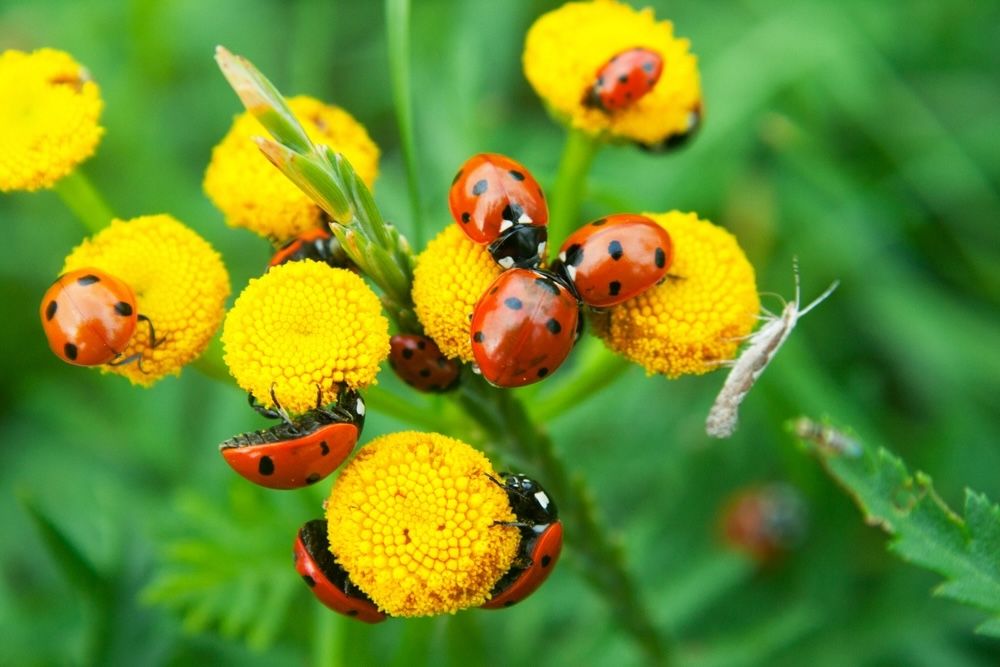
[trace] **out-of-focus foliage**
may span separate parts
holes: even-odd
[[[999,499],[1000,291],[1000,5],[969,0],[896,2],[790,0],[650,2],[694,43],[706,94],[705,128],[688,149],[667,158],[620,146],[599,153],[586,189],[585,219],[620,210],[693,210],[735,232],[757,270],[760,291],[791,295],[793,254],[800,258],[806,298],[839,277],[839,292],[802,321],[743,406],[740,429],[730,442],[710,442],[701,428],[723,375],[668,381],[632,369],[611,387],[547,420],[561,456],[594,488],[595,500],[620,540],[659,631],[678,637],[680,662],[690,665],[993,665],[1000,653],[997,641],[972,632],[982,613],[931,594],[941,578],[896,559],[842,491],[784,430],[784,421],[800,413],[828,416],[929,474],[947,505],[962,506],[965,486]],[[291,543],[300,524],[319,515],[323,488],[279,497],[241,488],[215,450],[219,440],[261,424],[239,391],[189,370],[148,390],[61,363],[49,353],[37,320],[37,302],[84,231],[52,193],[0,197],[6,254],[1,266],[0,406],[0,665],[58,663],[299,665],[305,660],[367,664],[428,660],[440,664],[634,664],[642,655],[575,568],[572,551],[542,591],[513,610],[366,626],[334,617],[313,601],[291,567]],[[211,61],[216,43],[246,55],[288,94],[307,93],[344,107],[366,125],[386,157],[374,194],[384,215],[409,234],[408,196],[390,96],[382,4],[321,0],[220,2],[0,0],[0,48],[61,47],[87,66],[103,88],[106,134],[97,155],[82,167],[121,217],[166,211],[189,224],[224,254],[236,294],[267,263],[268,245],[248,232],[227,228],[200,189],[209,154],[241,107]],[[552,2],[451,2],[413,2],[411,44],[415,131],[427,239],[449,222],[445,195],[455,168],[474,151],[505,151],[528,165],[546,188],[552,184],[563,138],[523,79],[519,57],[525,30]],[[725,550],[717,536],[717,512],[731,493],[749,484],[779,480],[797,486],[809,506],[810,531],[800,548],[764,571]],[[215,606],[150,605],[171,583],[207,569],[217,571]],[[569,366],[525,397],[541,404],[574,375]],[[364,439],[404,427],[372,410]],[[178,569],[164,559],[185,542],[200,568]],[[98,583],[89,587],[67,572],[67,554]],[[444,411],[435,398],[412,398],[427,415]],[[232,589],[224,581],[259,578],[266,568],[268,580]],[[384,370],[382,387],[407,392]],[[226,558],[204,564],[202,548]]]

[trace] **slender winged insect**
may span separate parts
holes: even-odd
[[[710,437],[727,438],[734,433],[738,419],[738,407],[791,333],[798,320],[827,298],[840,285],[837,280],[818,297],[804,308],[800,308],[800,284],[797,260],[795,267],[795,299],[786,304],[780,315],[767,315],[765,324],[749,338],[748,345],[733,364],[721,390],[710,410],[706,422],[706,432]]]
[[[812,443],[818,448],[827,453],[855,458],[861,456],[863,450],[861,445],[858,441],[844,433],[832,427],[818,423],[807,417],[803,416],[794,421],[793,430],[797,436]]]

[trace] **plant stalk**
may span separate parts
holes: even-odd
[[[62,201],[86,228],[91,233],[97,233],[108,225],[114,216],[109,206],[81,169],[78,168],[57,182],[53,188]]]
[[[550,196],[549,239],[549,249],[557,249],[571,232],[580,224],[579,217],[588,171],[602,143],[579,129],[570,128],[568,130],[553,190]]]

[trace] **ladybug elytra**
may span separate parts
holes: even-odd
[[[664,64],[662,56],[655,51],[644,48],[632,48],[616,54],[597,70],[593,83],[585,90],[582,101],[585,106],[598,109],[608,113],[624,109],[634,104],[651,91],[659,80],[663,70]]]
[[[457,361],[444,356],[435,342],[427,336],[416,334],[396,334],[390,338],[389,363],[397,375],[407,384],[421,391],[428,392],[443,392],[454,388],[459,379],[461,368]]]

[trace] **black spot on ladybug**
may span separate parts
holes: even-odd
[[[488,183],[485,179],[481,179],[474,184],[472,191],[473,195],[479,196],[486,192],[488,188]]]
[[[618,281],[613,281],[609,283],[609,294],[612,296],[616,296],[619,294],[621,287],[621,283]]]
[[[544,200],[545,198],[544,192],[542,190],[540,186],[539,186],[537,190],[540,197]]]
[[[71,360],[76,360],[78,353],[78,349],[76,345],[72,343],[66,343],[64,346],[64,353],[67,358]]]
[[[561,325],[556,319],[552,318],[546,322],[546,328],[553,334],[559,334],[562,329]]]
[[[417,342],[417,345],[418,349],[423,350],[426,348],[426,342],[422,340],[421,340]]]
[[[541,560],[541,565],[544,569],[550,565],[552,558],[548,555],[544,555]]]
[[[541,278],[536,278],[535,283],[539,286],[545,289],[557,297],[559,294],[559,288],[552,280],[548,278],[543,277]]]
[[[408,348],[404,348],[402,351],[402,356],[406,359],[410,359],[412,358],[414,353],[412,349]]]
[[[359,611],[355,609],[352,609],[347,612],[347,615],[353,617],[358,615]]]
[[[258,469],[259,473],[264,476],[269,476],[274,473],[275,469],[273,460],[269,456],[264,456],[259,460]]]
[[[523,207],[514,202],[510,202],[504,209],[502,213],[502,219],[517,223],[524,211]]]
[[[303,581],[311,588],[315,588],[316,584],[315,580],[308,574],[302,575]]]
[[[484,339],[484,335],[482,331],[478,331],[474,333],[473,338],[474,342],[478,343],[482,343]]]
[[[126,302],[122,301],[118,301],[114,307],[114,309],[120,316],[127,317],[131,315],[133,311],[132,306]]]
[[[523,302],[519,298],[515,297],[509,297],[503,302],[507,307],[513,310],[520,310],[523,306]]]
[[[546,367],[542,367],[537,371],[537,375],[540,379],[544,377],[549,373],[549,369]]]
[[[618,261],[623,255],[623,249],[621,244],[618,240],[614,240],[609,243],[608,251],[613,260]]]
[[[644,63],[643,62],[642,69],[648,73],[652,73],[654,69],[654,64],[652,61],[648,61]]]
[[[462,175],[463,174],[463,170],[459,170],[456,174],[454,178],[453,177],[452,185],[456,184]]]
[[[326,441],[321,441],[320,445],[321,451],[321,455],[324,456],[328,455],[330,451],[330,447]]]
[[[597,220],[596,220],[591,223],[590,222],[591,226],[601,226],[605,224],[606,224],[607,220],[606,218],[601,218]]]
[[[623,84],[628,82],[629,76],[628,74],[623,74],[618,77],[618,82]]]
[[[517,602],[514,600],[509,600],[504,603],[504,607],[508,607],[512,606]]]
[[[446,357],[441,356],[437,360],[437,364],[439,368],[444,368],[448,365],[448,361]]]
[[[500,288],[496,287],[493,287],[489,292],[490,296],[491,295],[495,294],[498,290]]]
[[[657,268],[663,268],[666,262],[666,258],[665,253],[663,249],[658,246],[655,251],[655,264]]]
[[[313,484],[319,481],[321,478],[320,474],[315,472],[306,477],[306,484]]]
[[[604,80],[603,76],[599,76],[596,83],[598,87],[599,87],[603,86],[604,82]]]
[[[46,308],[46,320],[50,320],[53,318],[57,311],[58,306],[57,302],[54,300],[50,301]]]
[[[583,260],[583,247],[579,244],[573,244],[567,249],[565,254],[566,258],[566,264],[570,266],[579,266]]]
[[[77,281],[78,284],[82,286],[87,286],[95,283],[100,281],[100,279],[97,275],[89,274],[79,278]]]
[[[510,170],[509,173],[515,180],[522,181],[526,178],[523,173],[519,171],[515,170]]]
[[[420,377],[424,378],[428,378],[432,375],[430,369],[424,368],[419,371],[419,373]]]
[[[463,212],[461,216],[461,219],[463,223],[467,223],[470,221],[471,217],[469,213],[467,212]]]

